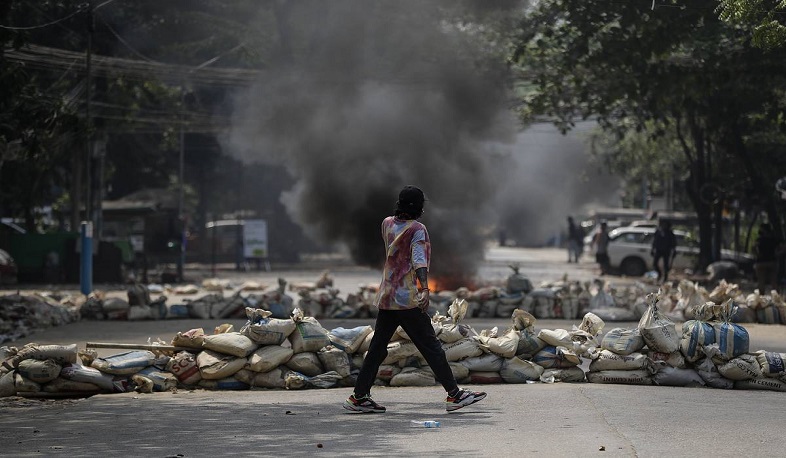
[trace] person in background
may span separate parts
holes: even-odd
[[[351,412],[362,413],[382,413],[387,409],[371,399],[370,391],[382,362],[387,356],[387,345],[399,326],[405,331],[432,369],[435,378],[447,392],[446,410],[450,412],[475,403],[485,398],[487,393],[460,389],[457,384],[440,342],[437,338],[428,313],[429,301],[428,273],[431,249],[428,231],[417,219],[422,216],[425,197],[423,191],[414,186],[406,186],[400,191],[394,215],[384,219],[382,223],[382,237],[385,245],[386,255],[382,281],[374,303],[379,309],[372,339],[356,381],[353,394],[344,402],[343,407]]]
[[[671,262],[676,254],[676,237],[672,230],[670,221],[666,220],[660,220],[652,241],[651,254],[653,257],[654,270],[658,273],[657,281],[664,282],[668,281],[668,276],[671,266]],[[662,260],[662,268],[659,266]]]
[[[760,225],[758,235],[754,249],[756,257],[754,268],[758,287],[760,294],[767,294],[773,289],[777,289],[777,264],[778,256],[782,250],[781,243],[769,223],[764,223]],[[770,287],[770,290],[765,289]]]
[[[596,260],[600,267],[600,274],[605,275],[609,273],[609,259],[607,250],[609,241],[608,228],[607,222],[601,221],[600,229],[593,238],[592,244],[594,248]]]
[[[567,219],[568,225],[568,254],[569,256],[568,263],[574,262],[578,263],[583,250],[583,243],[584,233],[580,226],[575,223],[573,218],[569,216]]]

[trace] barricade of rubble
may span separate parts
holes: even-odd
[[[738,311],[731,298],[722,303],[706,302],[690,309],[694,318],[683,323],[680,329],[660,307],[670,298],[663,292],[646,296],[646,308],[636,328],[614,328],[604,333],[605,321],[590,311],[571,329],[535,329],[536,317],[518,308],[512,312],[510,328],[477,331],[463,322],[471,305],[466,299],[456,298],[444,314],[433,313],[432,325],[459,384],[587,382],[598,383],[752,389],[786,391],[785,354],[762,350],[750,352],[748,330],[730,320]],[[35,345],[0,349],[0,396],[42,397],[138,391],[144,393],[196,388],[217,390],[333,388],[353,386],[374,333],[371,326],[325,330],[317,319],[296,308],[289,318],[274,318],[269,310],[245,307],[246,323],[239,331],[226,323],[207,333],[201,327],[177,333],[170,341],[144,345],[89,343],[81,350],[75,345]],[[386,386],[437,386],[433,373],[405,332],[399,328],[387,349],[388,354],[378,372],[375,384]],[[99,359],[95,348],[122,348],[130,350]]]
[[[304,315],[320,319],[374,318],[376,314],[374,303],[378,285],[359,285],[357,291],[342,297],[328,273],[324,272],[317,281],[291,284],[281,277],[276,285],[268,287],[256,282],[245,282],[239,285],[220,279],[207,279],[200,285],[183,285],[175,287],[135,284],[126,289],[127,298],[111,297],[99,290],[87,295],[59,296],[52,293],[23,296],[18,295],[0,296],[0,343],[19,339],[37,330],[78,320],[153,320],[191,318],[198,319],[244,319],[246,307],[257,308],[270,312],[273,318],[289,319],[294,309],[299,308]],[[590,311],[606,322],[639,320],[647,308],[645,297],[659,287],[639,282],[618,289],[611,283],[598,280],[591,282],[570,281],[566,278],[534,286],[512,265],[514,271],[503,285],[482,287],[474,290],[464,287],[451,291],[437,291],[431,295],[430,309],[444,315],[454,300],[465,300],[468,305],[466,316],[470,318],[507,318],[516,310],[524,311],[539,319],[563,319],[574,320]],[[660,301],[659,308],[668,318],[678,322],[693,319],[694,308],[707,302],[721,303],[731,298],[736,306],[731,322],[739,323],[786,324],[786,304],[783,297],[775,291],[765,295],[757,290],[749,294],[743,293],[738,285],[721,280],[711,292],[696,283],[684,279],[675,286],[671,281],[659,286]],[[205,294],[194,299],[180,299],[185,295],[193,295]],[[298,298],[287,294],[287,290],[296,294]]]
[[[72,305],[61,303],[49,297],[38,295],[30,295],[11,294],[0,297],[0,343],[20,339],[42,329],[59,326],[79,320],[79,313]]]

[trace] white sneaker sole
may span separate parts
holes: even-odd
[[[458,410],[466,406],[471,405],[480,401],[484,399],[488,394],[484,394],[481,396],[475,397],[474,395],[469,403],[465,400],[458,404],[451,403],[446,406],[446,412],[452,412]]]
[[[342,407],[351,413],[355,414],[370,413],[384,413],[385,411],[376,410],[367,408],[359,407],[353,405],[346,402],[342,404]]]

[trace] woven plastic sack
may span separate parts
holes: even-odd
[[[115,375],[129,375],[134,374],[147,367],[153,365],[156,359],[155,354],[150,351],[144,350],[136,350],[113,355],[105,358],[99,358],[92,362],[91,366],[99,371]]]
[[[642,337],[649,349],[660,352],[669,353],[676,351],[680,348],[680,334],[678,334],[674,323],[664,315],[662,314],[657,306],[657,296],[651,293],[648,297],[649,306],[639,322],[638,327]]]
[[[627,371],[612,370],[608,371],[589,372],[585,374],[587,379],[591,383],[614,384],[646,385],[650,385],[653,383],[649,372],[644,370],[633,370]]]
[[[203,379],[210,380],[218,380],[232,376],[246,365],[248,359],[225,354],[218,353],[211,350],[204,350],[198,355],[196,360]]]
[[[221,353],[241,357],[246,357],[257,349],[259,345],[246,336],[238,332],[231,332],[216,335],[206,336],[204,338],[203,347]]]
[[[608,350],[603,350],[593,355],[594,359],[590,362],[589,371],[594,372],[609,370],[642,370],[648,368],[649,360],[644,354],[635,352],[627,355],[620,355]]]
[[[500,377],[507,383],[525,383],[528,381],[538,380],[543,372],[544,368],[532,362],[517,357],[513,357],[504,360],[499,371]]]
[[[328,335],[328,331],[321,326],[316,318],[303,316],[302,312],[298,309],[293,310],[293,319],[296,325],[295,331],[290,334],[289,338],[292,348],[295,353],[307,352],[315,352],[330,344],[330,340]]]
[[[680,341],[680,350],[688,362],[695,362],[704,356],[703,346],[715,343],[715,330],[711,324],[703,321],[695,320],[690,320],[683,323],[682,327],[683,335]]]
[[[293,355],[293,349],[279,346],[272,345],[260,348],[252,353],[248,358],[248,362],[246,368],[256,372],[267,372],[279,366],[288,362]]]
[[[555,369],[545,369],[540,377],[540,381],[544,383],[553,383],[557,382],[574,383],[582,382],[586,381],[585,372],[579,367],[575,366],[575,367]]]
[[[241,333],[260,345],[281,345],[293,332],[296,328],[296,323],[291,319],[286,319],[270,318],[271,312],[265,310],[248,307],[245,310],[248,321],[240,330]]]
[[[614,328],[606,333],[601,342],[601,348],[605,349],[617,354],[626,355],[639,351],[645,346],[644,341],[638,329],[634,329]]]
[[[290,359],[286,362],[285,366],[293,371],[298,372],[307,376],[315,376],[325,372],[321,362],[315,352],[303,352],[292,355]]]
[[[732,359],[727,362],[727,363],[717,366],[719,373],[726,378],[735,381],[750,380],[762,377],[762,371],[761,366],[756,356],[748,354],[744,354]]]

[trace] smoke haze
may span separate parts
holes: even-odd
[[[560,228],[572,203],[557,179],[541,174],[566,156],[551,157],[546,153],[528,159],[531,152],[509,108],[508,74],[501,58],[492,59],[465,29],[445,19],[444,10],[427,1],[371,2],[345,0],[314,3],[311,15],[298,15],[297,19],[316,18],[315,24],[298,24],[299,29],[316,30],[301,55],[285,56],[281,64],[265,70],[261,81],[236,99],[233,129],[223,148],[242,161],[283,165],[295,180],[294,188],[281,195],[290,217],[317,241],[345,244],[356,263],[379,269],[385,256],[379,230],[382,218],[391,214],[400,188],[409,183],[423,188],[428,200],[422,220],[429,229],[433,247],[432,274],[447,287],[462,286],[471,280],[483,258],[484,244],[500,224],[532,239],[543,237],[545,227]],[[559,170],[576,173],[570,161]],[[554,191],[560,193],[560,205],[553,206]]]

